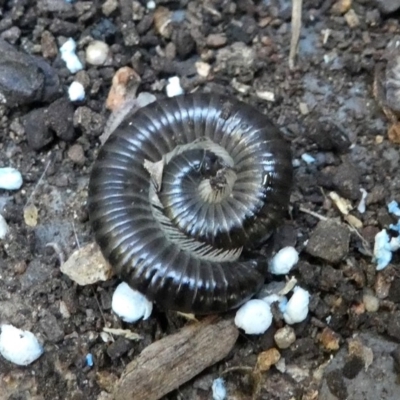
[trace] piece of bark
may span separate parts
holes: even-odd
[[[193,378],[206,368],[216,363],[226,357],[236,342],[239,333],[232,319],[226,320],[210,317],[200,322],[185,327],[175,334],[166,337],[148,346],[136,359],[129,363],[116,386],[114,393],[115,400],[158,400],[168,393]]]

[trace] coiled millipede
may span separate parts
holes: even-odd
[[[268,237],[287,212],[292,180],[292,167],[290,147],[267,117],[249,105],[233,99],[213,94],[191,94],[155,102],[126,118],[109,138],[100,151],[92,172],[89,187],[89,213],[96,240],[104,255],[122,279],[165,309],[201,314],[221,312],[237,307],[257,292],[266,279],[267,259],[254,252]]]

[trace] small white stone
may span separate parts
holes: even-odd
[[[365,189],[361,188],[360,187],[361,194],[362,192],[362,196],[361,198],[358,206],[357,209],[361,214],[365,213],[366,209],[366,199],[368,195],[367,191]]]
[[[0,213],[0,240],[5,238],[8,232],[9,232],[9,228],[7,223],[2,215]]]
[[[315,158],[310,155],[306,153],[305,153],[301,155],[302,160],[308,164],[311,164],[316,162]]]
[[[1,325],[0,344],[0,353],[4,358],[13,363],[18,365],[25,366],[37,360],[43,353],[43,349],[34,334],[28,331],[21,330],[11,325]]]
[[[81,101],[85,99],[85,90],[83,86],[80,82],[74,81],[73,81],[69,87],[68,92],[69,99],[73,102],[77,101]]]
[[[379,308],[379,299],[375,296],[371,294],[364,294],[363,297],[363,301],[366,311],[371,312],[377,312]]]
[[[218,378],[213,381],[212,388],[212,390],[213,400],[225,400],[227,395],[227,393],[224,380],[222,378]]]
[[[92,64],[90,65],[100,66],[104,64],[108,57],[109,53],[109,47],[106,43],[101,41],[95,40],[88,45],[86,49],[86,59],[87,63]]]
[[[9,167],[5,167],[7,168],[0,168],[0,189],[11,190],[19,190],[22,185],[23,181],[21,173],[17,170],[17,169]]]
[[[236,326],[244,330],[246,334],[263,334],[270,326],[272,322],[272,315],[270,307],[265,301],[256,299],[254,299],[249,301],[240,307],[236,314],[235,318],[235,322]]]
[[[112,298],[112,309],[120,318],[126,322],[131,323],[135,322],[141,319],[145,320],[149,318],[151,314],[153,306],[151,302],[141,293],[129,287],[128,283],[122,282],[116,289]]]
[[[168,83],[166,86],[166,93],[168,97],[175,97],[175,96],[183,94],[184,92],[180,84],[180,78],[176,76],[168,79]]]
[[[299,259],[299,255],[297,251],[294,247],[288,246],[280,250],[272,259],[269,266],[269,270],[272,274],[279,275],[283,275],[287,274],[298,261]]]
[[[289,326],[284,326],[284,327],[277,330],[274,336],[275,343],[277,344],[278,348],[282,349],[286,349],[288,348],[295,342],[296,338],[295,332],[293,328]]]
[[[155,1],[151,0],[147,2],[146,6],[148,10],[154,10],[156,8],[156,4]]]
[[[309,310],[309,299],[310,297],[309,292],[297,286],[293,289],[293,294],[288,302],[284,311],[283,316],[286,323],[290,325],[304,321],[307,317]]]
[[[68,69],[71,73],[75,73],[83,69],[83,66],[81,62],[75,53],[76,46],[76,42],[71,38],[69,38],[60,49],[61,57],[66,64],[66,65]]]

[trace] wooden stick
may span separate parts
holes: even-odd
[[[235,343],[239,333],[232,319],[226,320],[215,317],[208,317],[202,321],[185,327],[175,334],[166,337],[148,346],[136,359],[129,363],[116,386],[114,393],[115,400],[157,400],[194,377],[206,368],[218,362],[228,355]]]
[[[302,21],[302,0],[293,0],[292,9],[292,34],[290,46],[289,63],[289,68],[292,69],[294,68],[294,60],[297,52],[301,29]]]

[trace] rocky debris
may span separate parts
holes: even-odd
[[[71,161],[80,166],[84,164],[86,159],[85,156],[83,147],[79,144],[73,144],[68,151],[68,156]]]
[[[322,386],[319,395],[321,399],[328,400],[333,400],[349,398],[353,400],[374,399],[378,399],[397,400],[399,391],[396,381],[396,374],[393,368],[393,360],[391,354],[396,347],[395,344],[382,338],[374,337],[369,334],[361,334],[358,339],[364,345],[363,349],[366,354],[357,354],[346,348],[342,348],[335,356],[324,371]],[[382,373],[384,374],[384,379],[381,379]]]
[[[100,114],[95,112],[87,106],[82,106],[75,110],[73,121],[74,127],[81,130],[83,134],[91,136],[99,136],[103,131],[105,121],[104,117]]]
[[[73,115],[74,112],[73,107],[69,101],[64,98],[60,98],[52,103],[49,107],[38,108],[30,112],[23,117],[23,122],[28,143],[33,150],[39,150],[51,143],[54,137],[54,132],[61,140],[70,141],[74,138]]]
[[[349,163],[345,162],[338,167],[335,174],[333,178],[333,183],[334,187],[339,194],[345,198],[351,200],[357,200],[361,197],[360,188],[360,174],[356,166]]]
[[[58,322],[57,318],[53,314],[49,312],[44,312],[40,320],[40,326],[43,333],[51,343],[57,343],[63,340],[64,336],[64,331]]]
[[[333,264],[340,262],[349,252],[350,232],[348,227],[340,223],[338,223],[332,220],[328,220],[324,221],[320,221],[312,233],[306,247],[306,252],[311,255]]]
[[[315,124],[310,127],[306,132],[307,136],[316,144],[320,150],[329,151],[334,151],[339,153],[343,153],[347,152],[351,144],[351,143],[348,137],[343,131],[343,130],[336,126],[330,121],[325,120],[323,121],[319,121]]]
[[[47,125],[46,118],[46,108],[39,108],[31,111],[23,117],[23,122],[28,143],[29,147],[34,150],[39,150],[49,144],[53,139],[53,134],[50,130]]]
[[[56,71],[44,60],[24,53],[16,49],[0,38],[0,102],[12,107],[29,104],[35,102],[48,102],[52,100],[60,94],[60,83]]]

